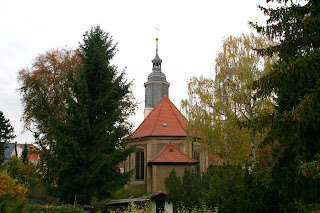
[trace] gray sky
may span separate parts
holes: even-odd
[[[62,47],[71,47],[76,48],[81,41],[85,32],[94,26],[99,25],[113,36],[118,45],[119,50],[113,62],[121,69],[127,67],[127,78],[134,81],[134,95],[141,102],[132,121],[136,127],[143,121],[144,97],[144,84],[147,80],[147,76],[153,70],[151,61],[155,55],[155,27],[160,28],[159,39],[159,55],[162,60],[162,71],[167,75],[167,80],[171,85],[169,89],[169,98],[180,110],[180,100],[187,97],[187,86],[186,82],[190,77],[203,75],[208,77],[214,75],[214,61],[217,53],[220,49],[223,37],[231,35],[236,36],[243,32],[248,33],[254,31],[248,26],[248,21],[253,21],[265,25],[265,18],[258,8],[257,4],[265,5],[265,0],[225,0],[221,1],[207,0],[190,1],[186,0],[93,0],[89,1],[77,0],[12,0],[0,2],[0,109],[11,122],[14,128],[18,143],[33,142],[33,136],[27,132],[23,133],[23,125],[20,121],[22,112],[20,97],[16,90],[19,86],[17,80],[17,72],[23,68],[30,66],[37,55],[51,49]]]

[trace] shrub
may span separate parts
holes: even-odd
[[[17,183],[18,182],[17,180],[10,177],[8,173],[1,172],[0,175],[0,196],[8,196],[12,199],[16,200],[17,201],[24,201],[27,190],[22,186]]]
[[[200,176],[196,174],[191,170],[185,170],[184,176],[181,178],[176,176],[174,169],[165,180],[166,189],[168,194],[168,200],[174,203],[175,209],[176,211],[185,212],[189,211],[191,212],[195,209],[203,209],[201,208],[204,204],[210,209],[218,208],[220,212],[276,212],[279,210],[278,203],[276,194],[258,181],[254,173],[250,174],[249,170],[238,165],[238,166],[227,164],[219,166],[210,166],[207,171]],[[184,208],[177,208],[180,204]]]

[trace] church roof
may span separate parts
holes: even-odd
[[[160,101],[130,137],[131,138],[138,138],[152,136],[187,136],[186,129],[188,122],[186,118],[182,114],[169,99],[167,96],[163,96]]]
[[[169,144],[158,154],[159,155],[149,162],[147,163],[151,164],[168,163],[174,164],[177,163],[197,164],[198,162],[198,161],[188,157],[188,156],[175,146],[173,144]]]

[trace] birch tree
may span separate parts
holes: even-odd
[[[198,77],[192,77],[188,83],[188,90],[189,98],[182,101],[182,107],[190,122],[189,133],[194,136],[200,137],[203,144],[214,154],[226,160],[242,163],[250,163],[253,167],[257,160],[256,154],[257,146],[261,140],[262,135],[257,133],[255,127],[250,125],[249,121],[260,113],[272,110],[272,103],[271,99],[267,99],[263,100],[255,97],[255,92],[252,88],[252,82],[260,77],[269,70],[275,58],[268,57],[262,58],[253,48],[261,48],[267,45],[273,45],[271,41],[263,37],[257,37],[252,34],[248,35],[242,34],[236,37],[230,36],[223,40],[222,49],[218,52],[215,65],[215,73],[214,78]],[[247,124],[245,128],[240,124],[244,122]]]

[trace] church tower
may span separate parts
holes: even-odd
[[[170,84],[166,81],[166,77],[164,73],[161,70],[161,66],[162,60],[159,58],[158,53],[158,36],[156,39],[156,55],[154,59],[152,61],[153,66],[152,71],[149,75],[148,77],[148,81],[144,84],[145,88],[145,102],[144,117],[146,118],[148,115],[161,99],[164,95],[169,96],[169,88]]]

